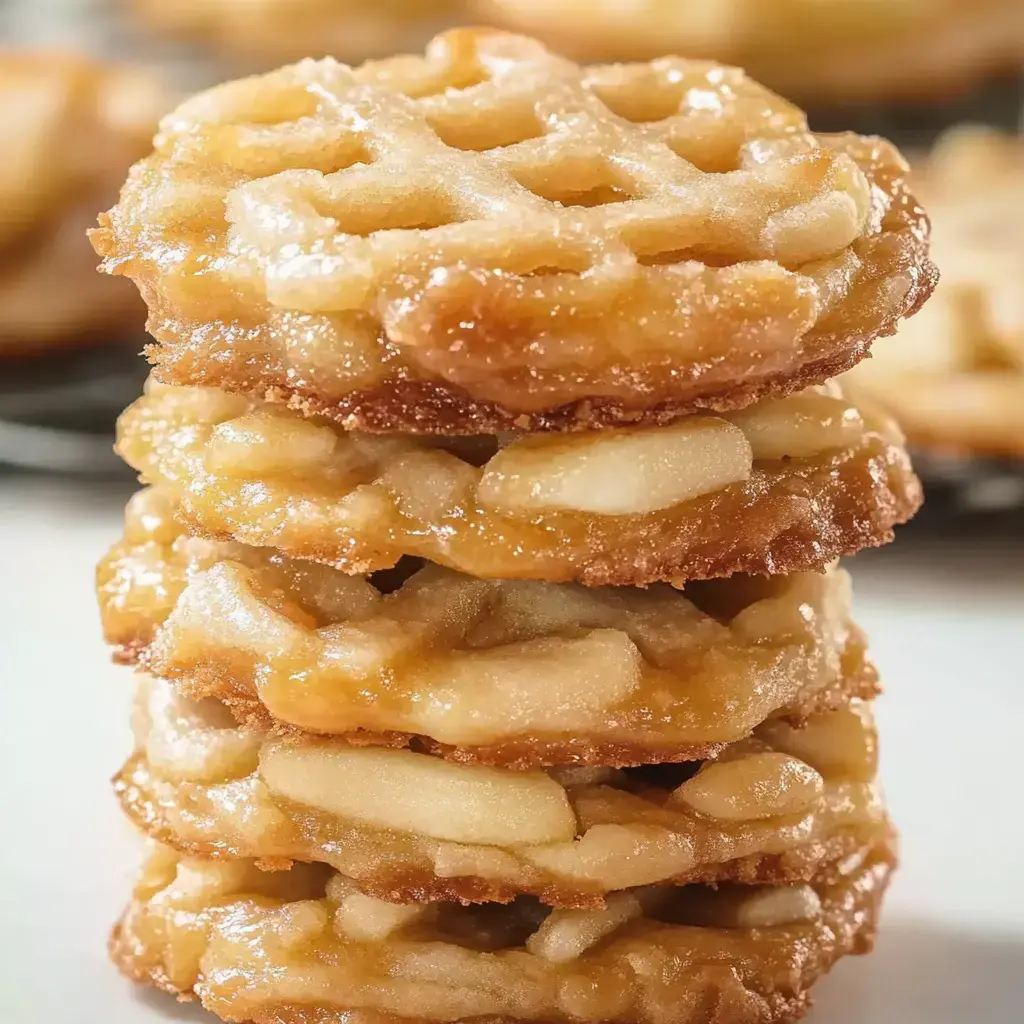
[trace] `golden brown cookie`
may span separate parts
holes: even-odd
[[[885,821],[875,784],[876,740],[869,709],[861,703],[815,715],[799,728],[773,721],[708,762],[634,768],[554,767],[543,770],[512,770],[477,764],[459,764],[413,750],[362,746],[301,734],[281,735],[237,724],[222,704],[185,700],[168,682],[139,674],[133,723],[137,750],[116,779],[115,788],[128,815],[150,836],[192,854],[257,857],[269,867],[293,860],[321,861],[354,878],[366,892],[386,899],[504,901],[530,892],[555,906],[592,906],[611,890],[656,882],[730,879],[787,881],[810,878],[824,860],[875,840]]]
[[[100,603],[107,639],[119,647],[120,660],[138,660],[194,698],[215,697],[229,705],[240,722],[343,736],[351,742],[408,745],[456,760],[524,768],[563,763],[627,765],[708,757],[774,716],[797,722],[812,712],[876,694],[876,674],[865,658],[863,636],[849,619],[849,578],[841,570],[766,578],[745,577],[674,587],[589,589],[532,582],[480,581],[429,565],[401,580],[353,578],[326,567],[297,563],[271,551],[183,538],[160,513],[159,495],[149,491],[132,503],[127,536],[99,567]]]
[[[130,330],[141,332],[145,317],[144,308],[130,288],[96,274],[97,258],[84,237],[98,210],[111,202],[131,163],[148,152],[155,125],[167,102],[153,77],[143,70],[101,65],[75,55],[53,52],[6,52],[0,56],[0,142],[4,155],[0,173],[0,354],[28,353],[66,344],[116,340],[116,334]]]
[[[824,102],[843,104],[894,98],[937,99],[970,86],[992,74],[1018,71],[1024,59],[1024,10],[1017,0],[919,0],[909,3],[886,0],[565,0],[475,0],[475,7],[488,21],[538,36],[554,48],[585,61],[648,60],[672,52],[739,65],[772,88],[818,105]]]
[[[266,547],[361,574],[392,567],[404,556],[422,557],[480,578],[577,580],[589,585],[641,585],[660,580],[712,578],[737,572],[782,574],[821,568],[839,556],[882,543],[918,508],[921,494],[897,429],[869,408],[862,412],[835,393],[813,390],[722,415],[684,417],[667,426],[609,429],[584,433],[447,438],[365,434],[219,390],[154,386],[120,418],[117,450],[143,477],[169,495],[176,515],[194,535]]]
[[[578,67],[522,37],[484,30],[459,30],[435,38],[424,57],[400,57],[352,69],[330,60],[309,61],[202,93],[165,120],[155,154],[138,165],[93,239],[108,271],[134,279],[148,303],[157,377],[168,383],[213,386],[295,404],[353,428],[420,433],[489,433],[508,428],[569,430],[615,423],[664,422],[690,410],[735,408],[825,379],[853,364],[929,295],[936,275],[927,255],[928,222],[904,184],[905,164],[893,148],[879,139],[810,135],[801,112],[733,69],[671,57],[646,64]]]
[[[935,219],[934,251],[942,269],[943,281],[921,317],[905,323],[897,337],[880,345],[848,378],[851,387],[883,404],[900,422],[912,443],[929,451],[1024,458],[1024,167],[1024,141],[986,129],[964,125],[946,134],[917,173]]]
[[[487,1021],[634,1021],[640,1024],[708,1024],[779,1024],[802,1017],[809,1005],[808,989],[843,955],[870,950],[881,901],[896,856],[888,841],[850,856],[810,884],[794,886],[647,887],[615,894],[603,909],[555,910],[522,899],[505,907],[386,903],[355,891],[347,878],[298,864],[286,872],[263,872],[246,861],[181,860],[160,848],[151,855],[109,946],[113,959],[128,977],[186,997],[197,996],[205,1007],[227,1020],[250,1020],[257,1024],[316,1024]]]

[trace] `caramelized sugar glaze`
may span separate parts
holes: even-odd
[[[807,885],[792,886],[649,887],[615,894],[604,909],[552,911],[525,898],[503,907],[387,904],[355,891],[346,877],[298,864],[286,872],[261,872],[248,861],[185,861],[158,847],[148,859],[129,906],[111,939],[111,955],[128,976],[185,996],[197,996],[205,1007],[227,1020],[272,1024],[390,1024],[484,1020],[499,1022],[603,1020],[620,1024],[706,1024],[711,1019],[738,1024],[779,1024],[802,1017],[809,1005],[808,988],[843,955],[870,950],[879,906],[895,857],[886,841],[854,853]]]
[[[483,578],[522,578],[618,585],[722,576],[736,572],[777,573],[818,569],[838,556],[890,540],[893,525],[910,517],[920,503],[920,490],[895,427],[887,419],[818,388],[723,415],[684,417],[670,426],[605,430],[573,435],[505,435],[466,439],[368,435],[223,391],[150,385],[149,392],[126,412],[120,421],[118,451],[144,478],[172,497],[176,514],[195,535],[277,548],[290,556],[315,559],[358,574],[391,567],[404,555],[419,556]]]
[[[229,705],[239,720],[344,735],[352,741],[413,745],[459,760],[527,767],[562,762],[621,765],[709,756],[773,716],[794,720],[876,690],[875,673],[865,659],[863,637],[849,619],[849,580],[841,570],[766,578],[745,577],[674,587],[584,589],[578,586],[474,579],[432,566],[369,581],[327,567],[234,543],[201,541],[182,534],[159,491],[143,491],[129,505],[126,535],[99,567],[99,593],[105,633],[124,661],[140,660],[193,697],[215,697]]]
[[[422,57],[399,57],[351,69],[332,60],[312,61],[219,87],[192,99],[163,121],[155,154],[135,167],[118,203],[93,235],[107,271],[132,277],[150,307],[157,375],[168,383],[215,386],[291,402],[361,429],[451,433],[537,428],[571,429],[605,423],[663,420],[696,409],[726,409],[823,380],[862,358],[874,336],[889,333],[929,295],[936,275],[927,258],[927,221],[906,187],[903,159],[881,139],[809,135],[803,113],[731,68],[670,57],[644,64],[578,67],[522,37],[468,28],[437,37]]]
[[[190,853],[261,858],[267,868],[292,860],[323,861],[355,879],[366,892],[388,899],[506,900],[528,892],[555,906],[595,906],[608,891],[652,882],[733,879],[744,881],[807,879],[821,863],[874,840],[886,822],[875,785],[876,739],[868,707],[861,703],[811,716],[799,729],[780,721],[767,723],[708,762],[629,769],[584,767],[514,770],[478,764],[459,764],[413,750],[363,746],[302,734],[278,734],[237,724],[218,701],[187,701],[166,681],[138,675],[134,723],[137,750],[116,780],[125,811],[150,835]]]
[[[94,237],[108,270],[134,279],[150,307],[155,382],[121,420],[118,448],[149,486],[130,504],[125,535],[100,566],[98,581],[106,637],[136,670],[135,751],[114,782],[126,813],[145,833],[181,853],[158,852],[112,942],[114,958],[133,976],[200,999],[227,1020],[364,1024],[461,1019],[769,1024],[802,1014],[808,986],[840,955],[865,948],[894,854],[876,782],[876,736],[865,698],[877,689],[835,557],[884,540],[921,500],[898,431],[819,382],[856,362],[932,291],[927,222],[905,185],[902,158],[880,140],[810,135],[802,114],[732,69],[677,59],[582,69],[517,36],[465,29],[437,38],[425,54],[351,67],[315,60],[203,93],[173,114]]]

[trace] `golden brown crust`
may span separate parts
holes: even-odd
[[[733,992],[724,993],[711,984],[703,999],[710,1020],[727,1024],[791,1024],[805,1017],[811,1007],[810,995],[804,994],[788,997],[776,994],[758,999],[759,1006],[754,1016],[739,1016],[733,1005],[739,997]],[[349,1024],[353,1016],[351,1012],[289,1005],[276,1005],[271,1009],[253,1018],[252,1024]],[[474,1016],[472,1024],[527,1024],[523,1019],[505,1015]],[[423,1024],[419,1018],[373,1013],[373,1024]]]
[[[329,871],[321,866],[302,865],[289,871],[276,874],[263,873],[253,862],[233,862],[220,872],[225,877],[218,880],[216,866],[200,860],[184,861],[169,848],[147,841],[141,872],[133,888],[133,900],[128,912],[117,921],[108,938],[108,954],[120,971],[131,980],[176,996],[180,1002],[189,1002],[195,998],[190,985],[183,982],[184,975],[194,963],[194,943],[188,942],[189,933],[202,918],[228,895],[242,892],[280,901],[295,900],[322,894]],[[179,866],[206,882],[206,888],[193,893],[191,904],[199,903],[198,913],[190,908],[176,920],[160,921],[157,927],[161,947],[159,952],[151,947],[156,935],[130,934],[132,910],[138,912],[151,898],[172,885]],[[174,940],[183,938],[179,947]]]
[[[121,974],[134,983],[146,985],[176,997],[179,1002],[192,1002],[197,998],[192,991],[184,991],[172,981],[162,963],[147,962],[141,955],[137,944],[125,934],[123,917],[114,925],[108,938],[107,947],[108,956]]]
[[[843,830],[778,854],[752,854],[720,864],[706,865],[659,881],[672,885],[733,883],[742,884],[793,884],[810,881],[865,845],[864,827]],[[429,870],[403,870],[386,866],[378,873],[358,879],[361,892],[393,903],[455,901],[469,903],[509,903],[524,893],[522,887],[495,879],[464,877],[439,878]],[[147,837],[187,857],[234,860],[243,852],[218,842],[206,843],[186,840],[170,826],[157,803],[146,794],[145,787],[139,785],[138,763],[131,759],[111,781],[122,810],[134,826]],[[548,882],[531,888],[529,893],[548,905],[563,908],[604,907],[607,893],[561,882]],[[260,868],[267,871],[285,871],[301,859],[274,856],[257,858]]]
[[[376,732],[361,730],[341,734],[337,737],[352,746],[381,746],[412,749],[458,763],[488,765],[525,771],[545,764],[628,767],[650,764],[684,762],[713,758],[726,748],[727,743],[709,743],[692,745],[598,741],[582,737],[555,742],[537,737],[528,737],[500,744],[462,747],[440,743],[430,737],[397,732]],[[817,713],[841,707],[854,700],[873,700],[880,692],[877,671],[871,663],[861,660],[858,673],[844,676],[826,689],[807,695],[801,703],[790,705],[780,719],[798,726]],[[225,701],[242,723],[255,728],[276,728],[286,735],[298,732],[273,720],[258,702],[235,702]]]
[[[888,445],[868,445],[848,457],[801,465],[788,462],[774,471],[755,472],[746,486],[689,502],[687,520],[699,528],[684,532],[678,517],[667,516],[641,536],[632,550],[598,539],[580,560],[567,561],[562,567],[546,558],[544,552],[509,550],[499,575],[505,578],[538,579],[553,583],[576,581],[588,587],[643,586],[660,581],[700,581],[736,575],[785,575],[820,570],[837,559],[892,542],[895,527],[907,522],[922,506],[923,492],[905,451]],[[393,567],[401,556],[391,555],[378,562],[347,555],[343,548],[312,543],[288,554],[360,574]],[[235,538],[227,531],[206,529],[184,514],[181,518],[191,535],[209,540],[229,541]],[[471,564],[463,570],[488,579],[495,576]],[[709,532],[702,538],[692,536],[702,528]],[[536,560],[539,570],[522,564]]]
[[[473,397],[466,389],[448,382],[398,379],[342,396],[316,391],[316,378],[297,386],[285,386],[272,370],[241,378],[200,335],[183,350],[152,344],[145,347],[156,379],[169,385],[217,387],[335,421],[346,429],[378,433],[436,434],[450,436],[487,434],[505,431],[566,432],[628,426],[659,426],[697,412],[723,412],[744,408],[758,401],[780,398],[839,375],[859,364],[869,353],[870,338],[823,359],[807,363],[794,372],[729,381],[708,391],[698,378],[690,388],[681,379],[677,383],[678,398],[645,403],[645,384],[638,379],[628,398],[587,397],[555,407],[532,412]],[[929,283],[917,292],[918,302],[903,315],[913,316],[931,293],[938,276],[933,273]],[[615,372],[618,382],[629,378],[628,369]],[[149,330],[156,335],[158,329],[151,320]],[[892,334],[892,330],[879,331],[876,336]]]
[[[648,405],[642,404],[643,386],[638,382],[633,398],[621,399],[590,397],[539,412],[517,411],[498,402],[476,400],[465,389],[446,382],[399,380],[341,397],[318,394],[307,387],[286,388],[278,384],[262,384],[246,389],[266,401],[289,406],[309,416],[320,416],[341,424],[345,429],[381,433],[393,432],[457,436],[517,431],[567,432],[627,426],[661,426],[694,412],[722,412],[742,408],[758,401],[782,397],[831,378],[853,367],[867,354],[867,345],[854,347],[780,377],[766,377],[726,383],[720,392],[710,391]],[[164,358],[158,346],[149,345],[145,353],[156,366],[154,377],[169,384],[199,384],[239,391],[236,378],[220,376],[217,364],[205,364],[193,373],[178,375],[176,365]]]
[[[653,882],[806,880],[825,862],[875,839],[885,820],[874,783],[877,739],[867,710],[861,704],[818,714],[799,729],[772,722],[702,765],[663,764],[627,769],[565,767],[521,772],[471,765],[445,765],[427,754],[352,747],[343,741],[268,734],[198,720],[208,710],[172,698],[168,683],[140,679],[134,722],[139,749],[113,781],[127,816],[151,837],[184,853],[213,857],[255,857],[270,870],[298,861],[329,863],[369,893],[390,900],[506,901],[527,892],[554,906],[596,906],[614,889]],[[436,806],[430,819],[415,820],[417,801]],[[339,806],[336,793],[352,791]]]
[[[543,1000],[540,1019],[562,1022],[601,1019],[615,1006],[644,994],[623,1018],[650,1024],[666,1018],[696,1024],[779,1024],[799,1018],[809,1005],[808,990],[842,955],[866,953],[872,948],[880,904],[897,856],[890,836],[870,850],[858,850],[843,864],[820,874],[796,899],[807,901],[808,914],[762,927],[713,927],[729,903],[753,907],[757,898],[774,898],[770,887],[744,897],[728,886],[719,892],[680,890],[666,897],[650,892],[623,893],[617,907],[633,906],[642,916],[610,927],[600,945],[587,940],[559,955],[576,954],[568,961],[544,960],[538,934],[515,954],[535,979],[566,972],[585,979],[596,997],[587,1003],[568,999]],[[230,885],[211,877],[215,897],[194,897],[174,881],[173,870],[167,877],[139,890],[110,938],[110,957],[127,976],[188,998],[197,993],[206,1007],[229,1019],[249,1018],[258,1024],[406,1024],[437,1019],[509,1024],[538,1019],[537,1012],[522,1016],[499,1009],[506,1001],[495,995],[488,1014],[486,989],[473,973],[471,954],[462,964],[466,972],[433,974],[434,998],[417,1000],[417,1017],[375,1001],[372,983],[360,999],[316,998],[317,987],[329,992],[331,977],[351,966],[342,932],[332,939],[324,925],[347,900],[328,885],[325,912],[307,916],[302,947],[274,946],[266,924],[294,919],[276,915],[282,900],[245,894],[259,891],[256,878]],[[264,967],[257,966],[244,986],[231,985],[243,951],[231,933],[244,927],[247,943],[268,957],[277,979],[294,977],[290,1000],[273,996],[276,985]],[[415,932],[400,929],[364,951],[376,962],[415,949]],[[461,982],[478,992],[471,1012],[430,1010]],[[484,946],[491,976],[500,969],[506,945]],[[604,992],[601,965],[612,966],[623,955],[628,968],[612,971],[614,989]],[[454,941],[442,929],[431,947],[437,956]],[[185,862],[190,873],[208,874],[198,862]],[[519,943],[538,925],[519,926]],[[497,913],[513,918],[524,912],[514,907]],[[295,994],[305,983],[313,985],[305,999]],[[402,971],[404,982],[415,984],[415,975]],[[510,973],[504,983],[513,986],[519,979]],[[690,914],[704,914],[702,927]],[[339,909],[340,931],[347,911]],[[659,912],[671,925],[657,924]],[[430,924],[420,941],[430,941]],[[775,892],[795,907],[792,897]]]
[[[539,579],[553,583],[577,581],[588,587],[642,586],[659,581],[715,579],[741,573],[783,575],[820,570],[838,558],[892,542],[895,527],[908,521],[920,508],[924,494],[904,449],[876,441],[831,459],[795,461],[755,471],[747,484],[689,502],[684,517],[670,514],[654,517],[630,547],[594,528],[587,549],[558,565],[559,538],[547,538],[552,550],[495,549],[494,554],[503,556],[501,570],[485,570],[483,566],[467,565],[459,568],[483,577]],[[349,555],[350,544],[334,545],[312,542],[287,552],[294,557],[314,560],[353,573],[371,572],[397,565],[398,553],[376,561],[363,554]],[[191,535],[220,542],[235,539],[229,531],[207,529],[185,512],[180,517]]]
[[[256,727],[281,726],[373,744],[408,745],[456,760],[523,767],[557,763],[621,765],[707,756],[771,718],[803,719],[813,712],[873,695],[878,686],[861,631],[850,621],[849,582],[842,570],[783,577],[739,577],[673,587],[584,589],[573,585],[477,580],[432,566],[417,567],[385,586],[377,575],[369,581],[314,563],[290,560],[272,550],[183,538],[156,490],[135,497],[127,511],[126,536],[98,567],[98,591],[105,634],[123,662],[142,664],[192,698],[212,697],[227,704],[239,720]]]
[[[756,854],[665,879],[668,884],[714,884],[728,882],[740,884],[793,884],[812,880],[818,872],[860,848],[864,841],[864,831],[852,831],[846,834],[840,833],[780,854]],[[371,896],[391,902],[419,902],[460,901],[468,903],[509,903],[522,894],[520,887],[499,881],[473,877],[439,878],[428,872],[393,871],[381,877],[368,877],[359,881],[360,890]],[[232,859],[237,855],[217,845],[184,841],[175,831],[162,823],[158,809],[132,784],[130,765],[114,779],[114,789],[122,809],[134,826],[146,835],[185,856],[218,859]],[[563,908],[588,908],[604,906],[606,894],[547,883],[530,892],[544,903]],[[286,858],[260,858],[259,862],[265,870],[286,870],[294,862]]]
[[[135,168],[121,199],[93,235],[108,270],[134,279],[147,299],[160,379],[291,399],[370,430],[487,432],[512,423],[547,429],[575,429],[709,408],[734,408],[848,367],[923,302],[935,284],[926,217],[906,187],[903,158],[879,139],[810,136],[801,113],[731,70],[669,58],[649,65],[576,68],[520,36],[461,29],[434,40],[425,57],[348,69],[329,62],[304,64],[228,86],[195,101],[166,122],[158,153]],[[401,204],[380,192],[380,175],[401,192]],[[690,109],[691,97],[712,92],[721,100]],[[443,197],[427,178],[429,166],[446,187]],[[344,118],[360,109],[358,139]],[[581,179],[582,193],[565,193],[566,180]],[[297,242],[273,227],[294,224]]]
[[[428,736],[393,731],[379,732],[364,729],[336,734],[336,738],[354,746],[382,746],[392,748],[407,748],[464,764],[480,764],[519,770],[526,770],[546,765],[570,765],[623,767],[702,760],[715,757],[727,747],[726,743],[683,744],[676,743],[603,741],[580,736],[554,741],[547,738],[526,736],[512,741],[488,745],[462,746],[441,743]],[[877,670],[866,658],[861,643],[853,642],[844,653],[844,669],[840,677],[824,688],[803,694],[777,717],[797,727],[818,713],[841,707],[855,700],[871,701],[881,693]],[[283,735],[299,735],[300,731],[273,718],[258,700],[220,696],[241,724],[254,729],[273,729]],[[185,680],[178,684],[182,692],[197,698],[209,695],[205,688],[194,688]],[[126,653],[120,664],[140,664]]]
[[[500,461],[509,451],[543,453],[572,444],[572,468],[585,466],[586,450],[629,434],[598,433],[571,437],[509,438],[503,450],[476,463],[458,450],[458,438],[428,445],[420,438],[367,437],[218,390],[154,386],[120,418],[118,450],[144,478],[170,495],[177,517],[195,537],[271,548],[359,575],[392,567],[405,555],[424,558],[479,578],[578,581],[588,586],[637,586],[664,580],[700,580],[742,573],[778,575],[820,569],[836,558],[891,541],[893,527],[909,519],[920,505],[921,493],[900,437],[887,419],[853,409],[851,414],[864,428],[835,441],[811,431],[811,447],[792,455],[754,456],[738,474],[654,508],[611,514],[565,506],[503,505],[480,489],[501,474]],[[833,422],[846,411],[838,399],[805,394],[754,406],[733,418],[779,414],[809,397],[828,403]],[[665,452],[675,451],[669,432],[729,423],[697,417],[669,427],[651,428],[642,436]],[[641,498],[659,482],[651,478],[627,488],[626,467],[619,468],[623,491]],[[519,479],[539,480],[548,464],[516,471]],[[589,476],[598,485],[603,474],[595,468]]]

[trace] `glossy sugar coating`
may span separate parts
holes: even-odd
[[[121,417],[117,450],[144,478],[171,496],[176,514],[194,534],[212,539],[231,539],[362,573],[393,567],[402,556],[423,557],[481,578],[521,578],[619,585],[718,577],[737,572],[778,573],[822,568],[836,557],[890,540],[893,525],[907,520],[921,502],[919,485],[909,466],[899,433],[887,418],[854,407],[839,395],[813,390],[722,415],[682,417],[671,425],[612,429],[574,434],[459,438],[379,436],[344,430],[335,423],[214,389],[154,386]]]
[[[105,632],[121,660],[137,664],[132,755],[114,781],[124,811],[147,835],[186,856],[158,851],[112,941],[113,958],[132,976],[200,999],[218,1015],[257,1024],[501,1021],[770,1024],[803,1014],[809,985],[841,955],[866,949],[894,853],[876,778],[876,736],[866,698],[877,688],[834,556],[884,541],[920,500],[898,431],[819,382],[858,360],[932,291],[927,221],[905,185],[902,158],[880,140],[810,135],[801,113],[731,68],[677,59],[582,68],[519,36],[464,29],[437,38],[425,53],[349,68],[327,58],[198,95],[172,114],[93,238],[108,270],[134,279],[150,307],[155,382],[121,421],[118,449],[148,483],[97,576]]]
[[[214,697],[227,703],[240,721],[266,726],[274,723],[362,743],[410,745],[461,761],[529,767],[563,762],[622,765],[705,757],[746,736],[766,718],[802,719],[817,710],[875,693],[875,673],[865,659],[863,637],[849,619],[849,581],[839,569],[767,579],[740,577],[677,589],[671,587],[590,589],[532,582],[480,581],[428,565],[404,579],[371,578],[394,588],[387,594],[360,578],[243,545],[188,539],[169,518],[158,492],[147,492],[132,504],[125,539],[113,548],[99,573],[101,611],[108,640],[120,646],[123,660],[140,661],[193,697]]]
[[[309,61],[200,94],[163,121],[155,155],[139,164],[93,238],[108,271],[133,278],[150,307],[157,375],[164,381],[262,393],[366,429],[450,433],[491,432],[505,427],[571,429],[604,423],[671,419],[687,409],[740,407],[760,396],[817,382],[851,365],[927,297],[936,276],[927,258],[927,221],[905,186],[905,163],[879,139],[811,136],[801,112],[731,68],[673,58],[632,65],[578,67],[525,38],[484,30],[458,30],[434,39],[424,57],[398,57],[352,69],[331,60]]]
[[[895,860],[891,846],[884,842],[853,854],[807,886],[643,888],[616,894],[604,909],[552,911],[523,899],[507,907],[389,904],[357,893],[346,878],[299,864],[287,872],[262,873],[250,863],[183,860],[159,848],[148,859],[129,906],[111,939],[111,955],[127,975],[172,992],[200,998],[203,1006],[227,1020],[250,1020],[258,1024],[399,1024],[403,1022],[603,1020],[620,1024],[706,1024],[710,1020],[742,1024],[779,1024],[802,1017],[809,1005],[808,990],[841,956],[871,949],[879,904]]]
[[[813,716],[799,728],[772,721],[707,762],[639,768],[573,767],[521,770],[452,762],[412,750],[362,746],[306,734],[277,734],[236,724],[221,704],[183,699],[170,684],[142,674],[137,680],[134,726],[137,750],[115,781],[125,811],[148,834],[191,854],[257,857],[270,869],[293,860],[325,862],[355,879],[364,890],[383,899],[505,901],[526,892],[553,906],[592,906],[610,891],[651,882],[806,880],[824,863],[876,839],[885,827],[884,811],[875,785],[876,741],[869,710],[859,702]]]

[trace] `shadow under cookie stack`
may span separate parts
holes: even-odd
[[[836,558],[888,540],[921,499],[897,430],[826,383],[918,307],[934,286],[925,217],[907,190],[901,157],[880,139],[811,136],[800,111],[732,69],[674,58],[633,65],[576,67],[521,36],[460,29],[437,38],[424,55],[351,67],[314,60],[206,92],[173,113],[93,238],[109,270],[135,279],[150,308],[152,383],[121,419],[119,450],[148,486],[129,503],[125,536],[99,567],[105,635],[135,673],[135,752],[115,781],[125,812],[155,842],[110,948],[123,971],[239,1022],[545,1021],[716,1024],[794,1020],[808,1008],[808,988],[842,955],[867,950],[896,854],[875,779],[876,742],[869,703],[878,687]]]

